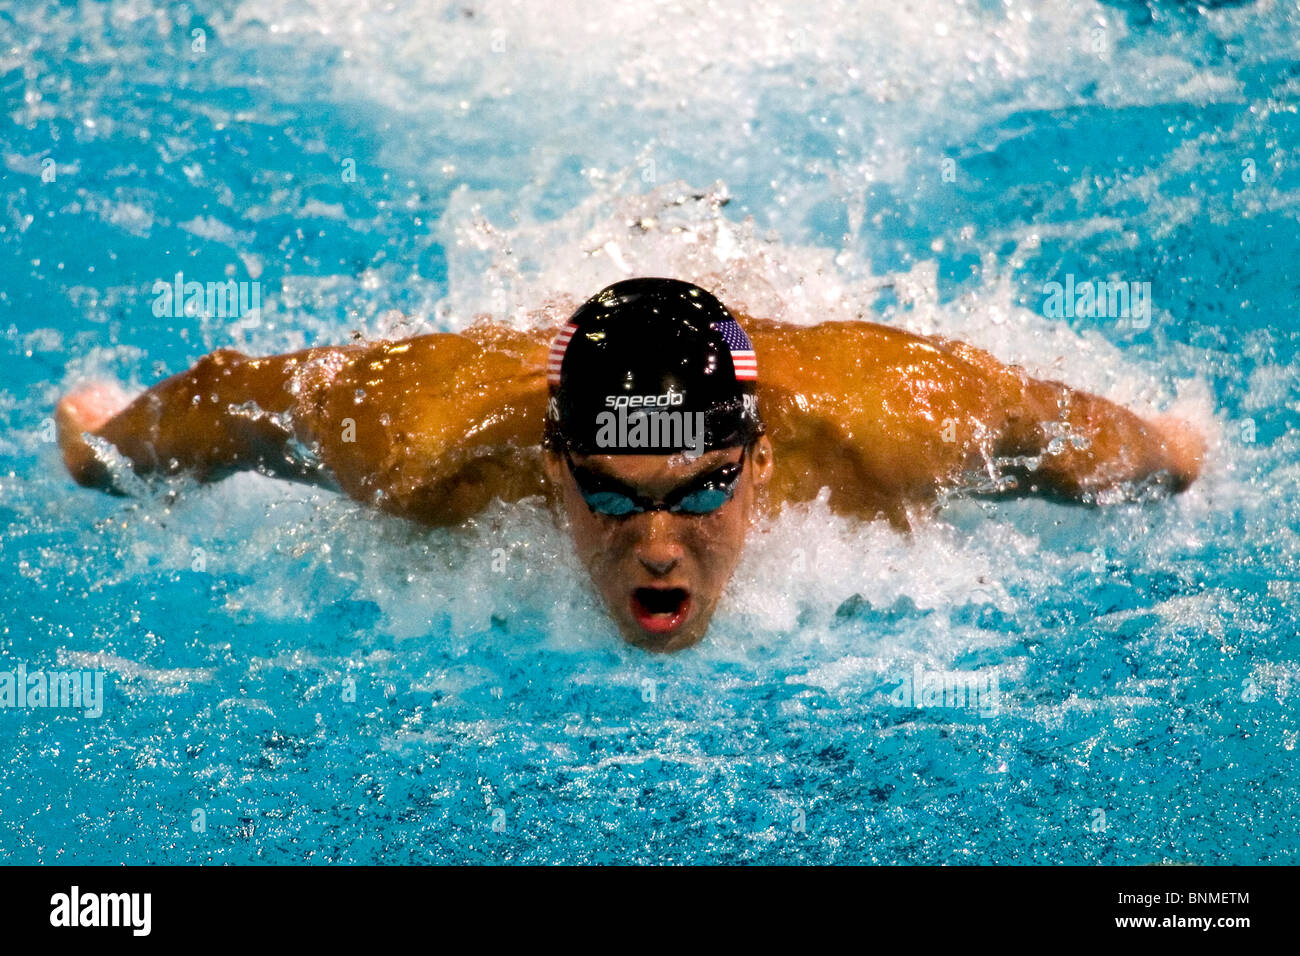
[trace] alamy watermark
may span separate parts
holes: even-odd
[[[29,673],[25,662],[20,662],[14,670],[0,670],[0,708],[43,708],[82,709],[86,717],[95,718],[102,716],[104,701],[104,671],[33,671]]]
[[[1127,320],[1133,329],[1147,329],[1151,322],[1151,283],[1146,281],[1077,280],[1072,273],[1065,275],[1065,282],[1047,281],[1041,288],[1046,297],[1042,305],[1043,313],[1047,318],[1106,317]]]
[[[705,432],[705,417],[703,412],[686,412],[677,407],[684,403],[683,393],[671,390],[659,395],[610,395],[605,398],[606,410],[596,415],[596,445],[600,448],[639,449],[683,449],[688,458],[697,458],[704,452]]]
[[[1000,689],[996,669],[977,671],[925,671],[918,661],[913,666],[912,673],[902,676],[902,682],[890,695],[890,702],[897,707],[925,709],[933,708],[971,709],[983,717],[996,716],[1000,711]]]
[[[58,928],[97,927],[129,927],[135,937],[151,935],[151,892],[113,893],[82,892],[79,886],[73,885],[67,893],[56,893],[51,898],[50,926]]]
[[[219,282],[186,280],[182,272],[177,272],[171,281],[160,279],[155,281],[151,291],[155,297],[152,308],[156,317],[181,318],[185,316],[205,315],[223,318],[242,318],[254,326],[260,318],[261,306],[261,290],[259,281],[236,281],[232,279]]]

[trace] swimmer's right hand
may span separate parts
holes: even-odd
[[[111,482],[107,466],[97,456],[85,437],[85,432],[94,433],[130,403],[130,397],[116,382],[98,381],[83,384],[68,392],[58,403],[55,414],[58,440],[64,462],[70,474],[77,483],[86,487],[103,488]]]

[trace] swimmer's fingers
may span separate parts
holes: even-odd
[[[65,466],[74,480],[85,487],[106,488],[111,485],[111,476],[107,465],[96,453],[86,438],[86,433],[94,434],[130,403],[130,397],[116,382],[98,381],[83,384],[70,391],[59,400],[55,413],[57,436]]]
[[[1169,462],[1169,470],[1175,481],[1174,491],[1182,491],[1198,478],[1203,467],[1207,445],[1202,433],[1191,422],[1172,416],[1160,416],[1149,422],[1159,436],[1161,446]]]

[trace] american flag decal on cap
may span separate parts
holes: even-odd
[[[578,328],[573,322],[565,324],[552,343],[548,357],[548,385],[558,387],[560,383],[560,376],[563,359],[569,343]]]
[[[752,381],[757,380],[757,367],[756,356],[751,343],[741,326],[733,318],[713,323],[713,328],[721,334],[731,353],[736,379]]]

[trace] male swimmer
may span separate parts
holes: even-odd
[[[130,401],[115,385],[91,384],[70,392],[58,404],[56,420],[65,464],[80,485],[115,490],[109,444],[140,474],[188,472],[205,481],[241,468],[328,485],[397,515],[434,525],[457,524],[493,500],[545,494],[565,520],[578,554],[626,640],[649,650],[675,651],[700,641],[737,562],[751,521],[761,510],[812,499],[825,487],[835,511],[908,528],[910,518],[950,491],[998,489],[999,494],[1038,494],[1081,503],[1184,489],[1198,476],[1205,443],[1186,423],[1169,419],[1147,421],[1102,398],[1028,375],[969,345],[861,321],[835,321],[804,327],[731,314],[713,295],[689,282],[641,277],[612,284],[581,306],[559,333],[480,324],[460,333],[314,349],[257,359],[223,348]]]

